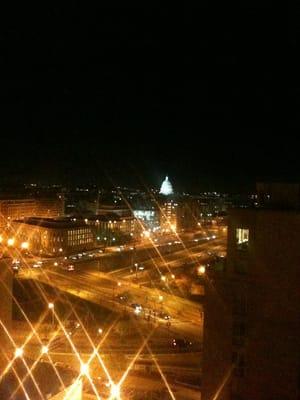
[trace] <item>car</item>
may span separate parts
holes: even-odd
[[[128,301],[128,296],[125,294],[119,294],[121,295],[117,295],[116,297],[118,300],[119,301],[123,303],[127,303]]]
[[[142,310],[142,306],[140,304],[134,303],[132,305],[131,303],[131,307],[134,309],[135,314],[139,314]]]
[[[185,339],[179,338],[173,338],[171,342],[171,345],[173,348],[182,349],[184,348],[185,349],[192,346],[192,342],[189,341]]]
[[[70,264],[66,267],[67,271],[74,271],[75,269],[74,265],[72,264]]]
[[[166,320],[170,320],[171,318],[172,317],[168,314],[164,312],[159,312],[158,315],[159,318]]]

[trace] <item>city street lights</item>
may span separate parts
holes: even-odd
[[[102,335],[103,331],[103,329],[102,328],[98,328],[98,334],[101,335]]]
[[[7,245],[11,247],[12,246],[14,245],[15,241],[15,239],[13,238],[9,238],[7,242]]]
[[[82,363],[80,369],[80,373],[81,375],[86,376],[88,377],[89,375],[89,365],[84,363]]]
[[[22,242],[21,245],[21,249],[26,250],[29,248],[29,243],[27,242]]]
[[[14,354],[16,359],[17,358],[22,357],[24,353],[24,351],[22,347],[19,347],[18,349],[17,347]]]
[[[49,350],[48,347],[49,346],[43,345],[41,350],[41,354],[43,354],[43,355],[48,353]]]
[[[198,273],[202,275],[205,274],[206,270],[206,267],[202,265],[199,267],[198,268]]]
[[[119,385],[113,384],[115,383],[112,383],[111,388],[110,395],[110,399],[113,400],[120,400],[120,389]]]

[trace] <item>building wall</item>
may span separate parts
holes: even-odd
[[[95,246],[95,238],[91,228],[87,225],[83,225],[79,226],[70,224],[70,226],[61,228],[57,227],[50,228],[42,226],[19,222],[13,222],[12,224],[16,233],[17,240],[22,241],[27,241],[31,252],[36,254],[51,255],[55,255],[64,254],[91,249]]]
[[[160,226],[161,230],[167,232],[176,231],[177,229],[177,209],[178,205],[174,200],[170,199],[166,199],[162,204],[160,210]]]
[[[232,367],[231,350],[231,330],[232,324],[231,311],[227,303],[228,293],[228,289],[220,276],[215,279],[206,280],[205,290],[204,311],[203,349],[202,371],[201,400],[230,400],[230,388],[233,371]]]
[[[10,199],[0,200],[0,226],[4,226],[9,221],[21,219],[31,217],[51,218],[55,218],[60,217],[64,215],[64,199],[62,195],[52,198],[30,199]]]
[[[236,392],[246,399],[299,399],[300,355],[300,253],[298,243],[300,235],[300,213],[284,211],[258,210],[232,211],[229,225],[228,244],[228,275],[232,283],[233,300],[235,305],[239,308],[239,302],[245,303],[244,313],[235,314],[233,322],[234,330],[236,334],[233,338],[233,352],[244,355],[244,366],[235,380]],[[249,244],[241,250],[236,242],[236,230],[241,227],[249,229]]]
[[[234,368],[232,378],[228,383],[231,393],[231,399],[244,400],[268,400],[272,399],[299,400],[300,372],[300,260],[299,242],[300,232],[300,212],[254,209],[239,209],[231,211],[229,217],[227,263],[226,271],[219,277],[215,277],[214,286],[218,294],[223,292],[223,299],[232,317],[231,328],[227,329],[232,339],[225,344],[223,336],[225,329],[221,329],[225,315],[217,308],[216,297],[209,293],[206,301],[209,306],[205,308],[205,320],[209,322],[204,328],[204,334],[203,399],[209,399],[206,382],[212,381],[217,387],[217,377],[228,369],[231,357]],[[223,355],[220,361],[214,354],[214,348]],[[224,364],[224,359],[228,359],[228,365]]]

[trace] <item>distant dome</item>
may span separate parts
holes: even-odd
[[[166,195],[170,195],[174,193],[172,185],[168,178],[168,176],[167,175],[161,186],[160,190],[160,194]]]

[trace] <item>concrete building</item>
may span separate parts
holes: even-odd
[[[268,192],[262,191],[262,186],[258,187],[260,200],[258,208],[238,209],[231,210],[229,216],[227,261],[225,270],[208,274],[205,301],[203,372],[203,399],[260,400],[278,399],[283,400],[300,400],[300,279],[300,253],[299,248],[300,226],[300,205],[297,186],[280,192],[278,185],[274,187],[266,186]],[[291,200],[289,196],[290,192],[296,194]]]
[[[0,227],[6,226],[8,222],[18,219],[22,219],[32,217],[49,218],[53,218],[62,217],[64,214],[64,199],[63,195],[52,196],[54,197],[40,198],[18,198],[0,199]]]
[[[94,234],[90,226],[83,221],[78,221],[75,219],[64,219],[58,220],[43,218],[26,218],[28,219],[13,221],[11,224],[17,240],[23,242],[23,241],[28,243],[31,252],[42,255],[55,255],[73,253],[80,251],[91,249],[95,246],[95,239]]]
[[[161,231],[165,233],[172,232],[176,232],[177,230],[177,211],[178,203],[174,200],[171,198],[167,198],[161,203],[160,210],[160,227]]]
[[[122,216],[122,217],[115,213],[106,213],[97,215],[84,219],[84,221],[92,230],[96,239],[97,245],[102,244],[107,246],[124,243],[130,241],[138,236],[140,231],[139,226],[138,220],[134,216],[130,215]]]

